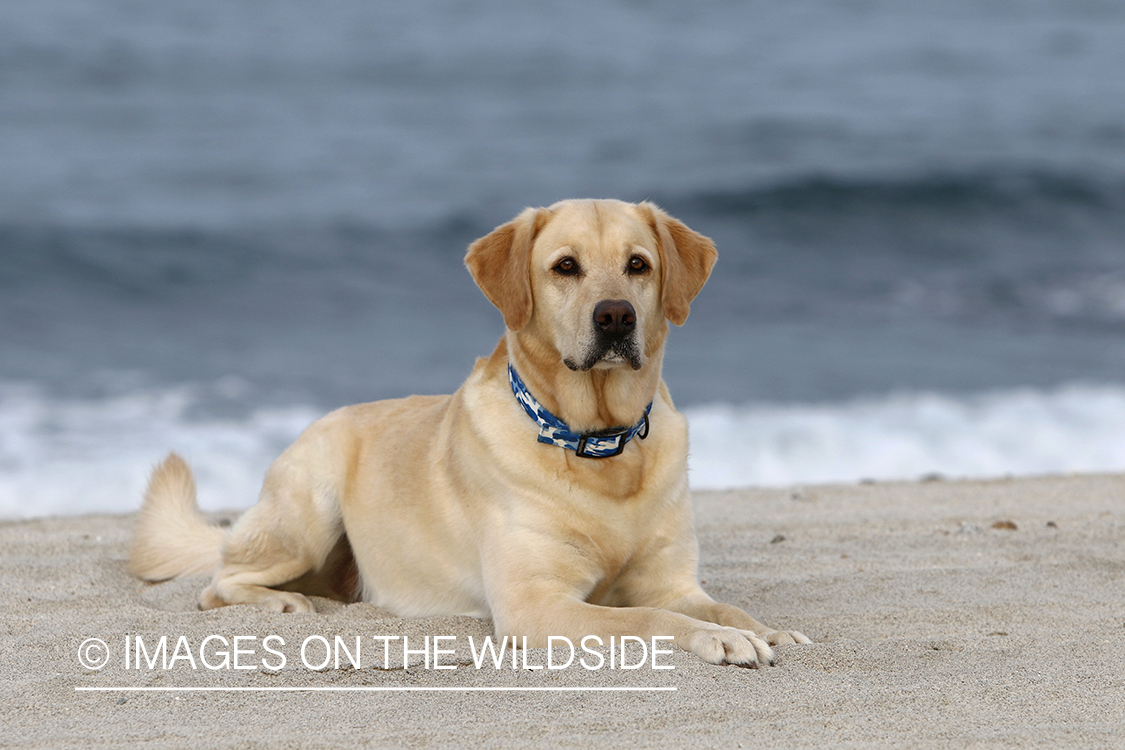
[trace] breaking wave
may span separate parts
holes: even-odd
[[[1125,386],[1072,384],[1050,390],[1014,389],[964,396],[921,393],[859,399],[833,404],[756,405],[718,405],[686,409],[691,431],[691,483],[697,489],[917,478],[937,474],[953,478],[1080,472],[1125,471]],[[173,449],[193,463],[204,509],[241,508],[253,503],[268,464],[322,411],[310,406],[261,407],[239,416],[216,417],[214,408],[200,416],[200,405],[215,400],[217,392],[238,390],[238,383],[221,381],[215,385],[144,389],[101,399],[57,398],[28,383],[0,383],[0,517],[17,518],[101,512],[129,512],[138,507],[150,467]]]
[[[687,410],[691,433],[691,484],[697,488],[713,488],[919,478],[937,475],[954,478],[970,478],[1079,472],[1125,471],[1125,387],[1072,384],[1050,390],[1022,388],[966,396],[920,393],[858,399],[839,404],[715,406]]]

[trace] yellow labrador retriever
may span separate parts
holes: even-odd
[[[687,428],[660,376],[668,321],[681,326],[717,258],[713,243],[653,205],[582,199],[527,211],[471,245],[465,261],[479,287],[503,314],[507,331],[490,357],[479,360],[465,383],[453,395],[408,397],[342,408],[312,424],[267,472],[259,501],[228,530],[208,525],[197,509],[191,470],[174,454],[153,471],[130,555],[132,571],[148,581],[214,571],[200,601],[203,608],[249,603],[280,611],[314,611],[306,592],[374,603],[404,617],[466,615],[493,619],[497,636],[527,637],[528,646],[546,647],[548,636],[674,636],[677,645],[711,663],[755,666],[774,663],[771,645],[810,641],[798,632],[773,630],[734,606],[714,602],[697,580],[697,548],[687,476]]]

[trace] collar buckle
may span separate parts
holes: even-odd
[[[626,444],[629,430],[623,430],[615,433],[605,434],[580,434],[576,450],[576,456],[587,458],[604,458],[616,456],[623,452]],[[616,438],[616,443],[611,452],[604,452],[608,447],[601,441],[608,441]],[[587,447],[600,451],[595,453],[588,452]],[[591,445],[591,441],[599,441],[597,445]]]

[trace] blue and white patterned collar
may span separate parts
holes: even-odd
[[[638,435],[643,440],[648,436],[649,428],[648,416],[653,402],[648,404],[640,421],[630,428],[621,428],[588,433],[575,433],[567,424],[544,408],[531,394],[517,374],[510,362],[508,368],[509,382],[514,395],[527,413],[539,426],[538,442],[574,450],[578,456],[592,458],[606,458],[621,454],[629,440]]]

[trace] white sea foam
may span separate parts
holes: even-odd
[[[181,453],[192,464],[198,485],[200,505],[206,509],[249,507],[257,497],[263,474],[272,461],[321,412],[305,406],[261,409],[240,420],[196,420],[187,415],[203,397],[197,388],[190,386],[137,392],[99,400],[50,399],[37,387],[24,384],[0,384],[0,517],[24,518],[57,514],[131,511],[137,508],[150,470],[170,449]]]
[[[709,488],[921,477],[932,472],[955,478],[1085,471],[1125,471],[1125,386],[1070,385],[1051,390],[1017,389],[961,397],[933,394],[906,394],[821,405],[722,405],[686,409],[691,429],[691,480],[694,487]],[[308,406],[260,409],[241,419],[198,419],[190,415],[205,393],[194,386],[143,390],[100,400],[53,399],[33,384],[0,384],[0,517],[16,518],[98,512],[129,512],[137,507],[150,468],[170,449],[185,455],[196,471],[202,507],[209,509],[248,507],[255,500],[265,468],[321,411]]]
[[[900,394],[825,405],[756,405],[737,407],[722,405],[687,410],[691,433],[692,486],[705,488],[857,481],[864,479],[914,479],[933,474],[959,478],[1125,470],[1125,387],[1073,384],[1046,391],[1028,388],[990,392],[964,397],[927,393]]]

